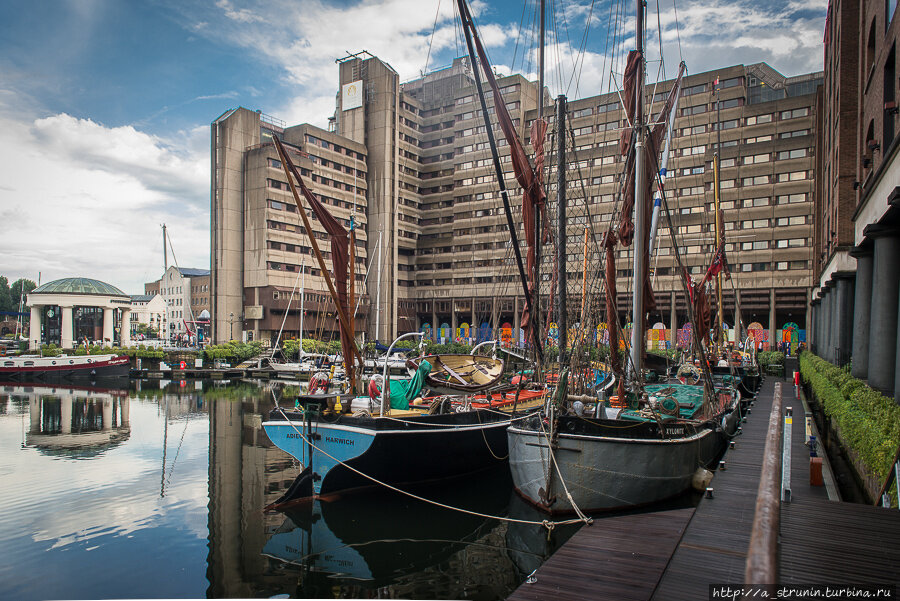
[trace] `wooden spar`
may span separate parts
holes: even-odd
[[[557,143],[557,211],[558,218],[557,249],[558,307],[557,311],[558,327],[558,349],[559,371],[562,375],[566,349],[568,345],[567,294],[566,270],[567,266],[566,208],[565,135],[566,97],[560,94],[557,99],[556,113]]]
[[[272,137],[282,162],[286,177],[300,214],[304,223],[305,228],[327,286],[332,297],[335,301],[336,309],[341,328],[350,334],[351,339],[353,339],[347,316],[340,304],[338,296],[319,248],[308,218],[302,205],[294,181],[294,177],[300,182],[300,176],[293,163],[287,155],[282,143],[274,134]],[[352,351],[362,367],[363,360],[354,342],[352,346]],[[348,368],[352,365],[352,361],[345,359]]]
[[[586,314],[585,316],[586,302],[586,278],[587,270],[588,248],[588,242],[589,230],[586,225],[584,232],[584,248],[582,277],[582,291],[581,316],[580,320],[582,331],[585,326]]]
[[[634,238],[632,318],[633,322],[631,337],[631,376],[635,384],[639,386],[642,378],[643,359],[646,336],[644,331],[645,315],[644,289],[646,270],[645,258],[648,251],[647,226],[648,217],[645,204],[645,197],[647,193],[645,186],[645,154],[646,132],[644,120],[644,79],[645,75],[643,30],[644,26],[644,4],[639,0],[636,4],[636,36],[638,59],[638,66],[635,78],[634,149],[634,185],[635,189],[634,210]]]
[[[351,215],[351,222],[349,236],[349,275],[348,298],[348,307],[352,309],[355,307],[354,299],[355,283],[355,223]],[[352,361],[345,361],[351,392],[356,394],[356,385],[355,370],[352,369]],[[355,310],[351,310],[349,316],[350,332],[354,334],[353,338],[355,348]]]
[[[720,183],[719,160],[718,149],[714,157],[714,208],[716,248],[717,255],[722,247],[722,236],[720,218]],[[716,356],[720,356],[725,344],[723,326],[723,309],[722,274],[720,269],[716,276],[717,314],[717,322],[714,330],[716,334]]]
[[[469,55],[472,65],[472,69],[481,106],[496,175],[512,244],[513,251],[523,289],[526,307],[531,317],[530,322],[536,355],[536,374],[540,374],[543,361],[543,349],[540,343],[541,336],[532,297],[529,293],[527,277],[522,259],[516,228],[513,221],[508,192],[506,185],[492,126],[489,120],[489,114],[479,71],[477,56],[471,39],[474,32],[474,25],[464,0],[457,0]],[[535,286],[539,289],[539,284],[536,280]],[[489,65],[483,67],[488,70]],[[540,94],[542,98],[542,89]]]
[[[714,183],[715,187],[714,196],[715,210],[714,214],[715,218],[716,255],[724,250],[724,234],[720,206],[720,180],[719,165],[721,146],[721,126],[719,92],[719,88],[716,84],[717,128],[717,145],[714,157]],[[716,334],[716,356],[719,357],[725,345],[723,326],[724,319],[722,281],[722,270],[720,269],[716,276],[717,314],[717,322],[714,330]]]

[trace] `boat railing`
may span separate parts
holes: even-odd
[[[385,410],[385,403],[386,397],[389,393],[389,377],[388,362],[385,361],[383,372],[382,388],[380,402],[380,410],[379,415],[383,417]],[[424,336],[424,332],[410,332],[400,336],[393,341],[387,351],[385,356],[390,356],[392,350],[397,343],[404,338],[413,337],[419,337],[420,339]]]
[[[778,571],[777,550],[780,522],[780,514],[784,483],[783,476],[784,472],[790,473],[789,454],[785,465],[784,445],[790,445],[790,431],[785,438],[784,425],[792,420],[787,414],[783,416],[782,405],[782,383],[776,383],[764,450],[762,467],[756,502],[754,519],[745,567],[745,584],[749,585],[770,586],[777,581]],[[791,483],[787,480],[788,492]]]

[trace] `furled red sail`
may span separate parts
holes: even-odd
[[[618,312],[616,306],[616,273],[615,250],[618,241],[614,230],[608,229],[604,238],[605,258],[606,319],[609,338],[609,362],[614,373],[621,375],[621,366],[618,353],[619,343],[619,335]]]
[[[527,248],[527,257],[526,261],[529,293],[533,296],[533,292],[537,284],[534,280],[535,245],[534,232],[534,219],[535,211],[540,211],[543,216],[546,211],[545,204],[546,196],[538,169],[532,169],[524,148],[515,130],[515,126],[509,114],[502,94],[491,69],[487,56],[476,30],[470,13],[465,3],[461,3],[464,26],[468,25],[473,34],[473,41],[487,81],[492,91],[496,116],[509,146],[511,159],[516,180],[523,190],[523,219]],[[548,125],[542,120],[536,120],[532,126],[532,143],[535,147],[537,168],[543,164],[543,141]],[[531,316],[526,308],[522,315],[521,326],[529,336],[532,331],[530,326]],[[547,237],[547,229],[542,236]],[[545,217],[542,222],[548,223]]]
[[[673,109],[684,70],[680,70],[679,75],[669,94],[665,103],[650,131],[644,146],[647,167],[644,171],[646,175],[644,185],[645,214],[650,215],[652,211],[652,187],[658,171],[659,156],[670,114]],[[620,140],[620,152],[626,156],[624,192],[619,232],[619,237],[624,247],[632,244],[635,229],[632,219],[635,200],[635,152],[633,127],[627,127],[622,133]],[[643,56],[635,50],[629,53],[626,64],[623,85],[623,100],[629,124],[634,123],[636,106],[637,78]],[[649,263],[649,252],[643,252],[644,270],[645,277],[642,284],[644,289],[644,308],[647,313],[654,311],[656,307],[655,295],[652,290]],[[635,317],[635,326],[644,331],[646,315]],[[649,243],[651,219],[647,219],[644,240]]]
[[[317,218],[329,235],[334,279],[337,296],[336,302],[339,310],[345,317],[350,314],[347,285],[348,281],[349,251],[349,236],[347,231],[343,226],[325,207],[309,189],[278,138],[274,136],[275,144],[279,147],[281,155],[285,161],[285,166],[293,176],[304,197]],[[340,329],[342,353],[347,366],[351,365],[354,357],[358,355],[353,338],[353,333],[348,331],[341,322]],[[313,237],[313,232],[307,232],[308,236]],[[298,210],[303,211],[303,207],[298,206]]]

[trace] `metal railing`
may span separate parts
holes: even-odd
[[[900,445],[896,451],[893,463],[879,494],[876,498],[875,504],[885,507],[891,507],[891,501],[890,496],[887,492],[892,482],[895,484],[898,501],[898,510],[900,510]]]

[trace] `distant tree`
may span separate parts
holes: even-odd
[[[0,311],[13,311],[15,304],[13,303],[8,280],[5,276],[0,276]]]
[[[10,288],[10,294],[15,310],[19,310],[19,304],[24,295],[28,294],[37,287],[35,282],[29,279],[21,278],[14,282]],[[24,312],[24,305],[22,309]]]

